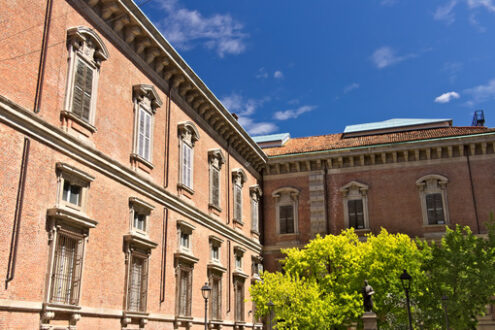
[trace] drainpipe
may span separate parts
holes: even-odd
[[[476,200],[474,184],[473,180],[471,167],[469,153],[469,146],[465,144],[464,148],[464,152],[466,156],[468,172],[469,174],[470,183],[472,196],[472,200],[475,214],[475,218],[477,227],[477,231],[479,235],[481,233],[478,214],[477,204]]]
[[[53,1],[51,0],[47,0],[47,2],[43,32],[41,49],[40,58],[35,96],[34,104],[33,108],[35,113],[40,113],[44,76],[46,63],[46,59],[50,29],[51,15],[52,11]]]

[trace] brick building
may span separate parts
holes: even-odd
[[[201,329],[204,325],[204,301],[200,288],[208,281],[211,288],[208,317],[211,329],[240,329],[261,327],[253,318],[253,307],[249,300],[249,285],[257,279],[261,264],[258,207],[260,196],[260,171],[267,160],[264,153],[131,0],[84,0],[52,1],[1,1],[0,86],[0,197],[2,201],[0,236],[0,270],[6,277],[0,291],[0,329],[109,329],[145,327],[149,329]]]
[[[0,267],[6,283],[0,289],[0,328],[15,329],[201,329],[204,325],[204,301],[200,291],[206,281],[212,290],[209,302],[209,329],[242,329],[263,327],[253,316],[254,306],[249,301],[249,285],[258,279],[262,261],[269,270],[277,269],[281,247],[302,246],[317,234],[336,233],[352,225],[362,234],[384,227],[392,231],[423,237],[440,237],[444,224],[465,224],[483,234],[483,224],[494,207],[495,130],[482,127],[453,127],[450,120],[403,121],[347,128],[345,133],[292,139],[286,134],[252,139],[131,0],[0,1],[0,76],[0,182],[1,186]]]
[[[495,129],[483,127],[454,127],[449,119],[429,120],[397,119],[384,122],[347,126],[344,133],[298,138],[290,138],[289,134],[279,134],[254,138],[269,156],[263,177],[264,233],[263,252],[265,268],[270,271],[280,269],[281,248],[302,247],[317,234],[338,234],[344,229],[353,227],[360,236],[370,232],[379,233],[381,226],[393,233],[399,232],[427,239],[441,238],[445,230],[445,225],[452,226],[457,224],[470,226],[475,234],[487,233],[484,224],[495,210]],[[480,324],[479,329],[493,329],[495,325],[495,316],[492,305]]]

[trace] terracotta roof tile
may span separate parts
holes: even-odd
[[[338,149],[385,144],[437,138],[478,134],[491,132],[495,132],[495,128],[479,127],[448,127],[444,128],[440,128],[419,130],[399,132],[383,134],[347,138],[343,138],[343,133],[315,136],[296,138],[291,138],[284,146],[264,149],[265,153],[270,156],[307,152]]]

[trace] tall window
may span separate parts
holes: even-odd
[[[78,305],[80,294],[84,257],[84,250],[89,230],[97,225],[97,221],[89,218],[85,213],[87,196],[90,184],[94,177],[70,165],[63,163],[57,163],[56,167],[58,183],[56,202],[56,207],[47,210],[47,229],[50,234],[50,262],[51,266],[47,288],[46,302],[68,305]]]
[[[360,230],[369,228],[368,211],[368,186],[364,184],[355,181],[351,181],[340,189],[342,193],[343,197],[344,220],[346,228],[354,228]]]
[[[162,104],[162,102],[153,86],[145,84],[133,85],[134,122],[134,141],[133,152],[131,155],[131,159],[134,163],[139,162],[144,164],[150,168],[152,168],[153,133],[153,118],[156,111]]]
[[[244,310],[245,306],[244,299],[244,278],[237,277],[234,282],[235,298],[235,321],[238,322],[243,322],[244,320]]]
[[[77,305],[78,303],[82,269],[84,244],[84,237],[65,232],[60,232],[57,238],[54,261],[54,266],[52,274],[52,288],[50,301],[54,303]]]
[[[194,146],[195,142],[199,140],[199,133],[196,128],[192,122],[187,121],[179,123],[178,127],[179,141],[179,156],[180,161],[179,172],[179,189],[183,189],[189,192],[189,193],[193,193],[194,159]]]
[[[210,299],[210,319],[218,321],[222,319],[221,304],[222,296],[221,292],[222,287],[221,283],[222,279],[221,274],[212,273],[209,278],[209,283],[212,289]]]
[[[423,223],[426,225],[435,225],[448,223],[448,217],[449,215],[447,205],[447,188],[448,180],[446,177],[439,175],[427,175],[417,180],[416,184],[419,190],[420,199],[423,217]]]
[[[225,159],[220,149],[212,149],[208,151],[209,169],[209,175],[210,199],[209,206],[219,211],[221,210],[220,207],[220,171]]]
[[[148,258],[144,255],[140,255],[134,252],[131,256],[130,271],[129,278],[127,308],[128,311],[139,312],[145,312],[146,310],[147,291],[148,273]]]
[[[244,170],[240,169],[234,169],[232,172],[233,189],[234,209],[234,221],[240,224],[244,223],[242,219],[243,215],[242,210],[243,206],[242,199],[243,201],[242,191],[243,185],[247,178]]]
[[[299,192],[297,189],[289,187],[283,187],[285,188],[280,188],[274,191],[272,195],[275,199],[276,209],[277,229],[277,233],[282,234],[292,234],[298,232],[297,226],[298,220],[298,200]]]
[[[85,27],[76,27],[68,30],[67,47],[68,45],[69,60],[66,95],[64,109],[62,115],[66,120],[74,120],[93,133],[97,130],[94,126],[97,89],[101,63],[109,57],[107,49],[101,39],[92,29]]]
[[[184,267],[180,269],[179,291],[178,308],[178,316],[191,316],[191,308],[192,286],[192,269]]]
[[[261,198],[262,193],[260,188],[259,185],[254,185],[249,188],[250,193],[251,203],[251,231],[254,233],[259,234],[259,202]]]

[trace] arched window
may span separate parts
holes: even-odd
[[[436,225],[449,223],[449,217],[447,205],[447,191],[446,191],[448,180],[446,177],[439,175],[428,175],[422,177],[415,182],[419,190],[420,199],[423,217],[423,223],[426,225]]]
[[[293,234],[298,232],[298,204],[299,190],[291,187],[284,187],[276,190],[271,194],[275,198],[276,204],[276,219],[277,233],[282,234]]]
[[[367,194],[368,190],[368,186],[356,181],[351,181],[340,189],[343,195],[344,220],[346,228],[365,229],[369,229],[368,202]]]

